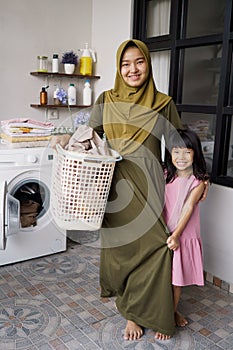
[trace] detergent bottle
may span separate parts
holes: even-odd
[[[92,102],[92,90],[90,86],[90,80],[86,79],[84,86],[83,93],[83,105],[86,106],[90,106]]]
[[[71,83],[68,88],[68,104],[71,105],[76,105],[76,89],[74,85],[74,84]]]
[[[79,62],[80,64],[80,68],[79,68],[81,76],[82,75],[92,75],[92,70],[93,62],[96,62],[94,51],[88,48],[88,43],[85,43],[85,47],[86,48],[78,50],[82,52],[82,55]]]

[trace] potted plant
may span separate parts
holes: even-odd
[[[68,51],[64,53],[63,52],[62,58],[62,62],[64,65],[64,67],[65,73],[70,74],[72,74],[74,71],[78,61],[78,56],[71,50],[72,51]]]

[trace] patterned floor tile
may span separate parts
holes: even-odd
[[[118,314],[114,304],[114,300],[101,300],[99,285],[99,259],[98,234],[88,237],[84,235],[78,237],[82,244],[78,244],[69,240],[67,252],[61,253],[1,267],[0,272],[0,349],[7,350],[116,350],[124,349],[131,350],[194,350],[214,349],[219,350],[233,350],[233,296],[207,282],[204,287],[187,287],[183,288],[180,305],[180,310],[187,318],[189,322],[187,327],[177,329],[174,337],[167,341],[158,341],[154,339],[154,333],[150,330],[146,330],[142,338],[137,341],[125,341],[122,336],[126,321]]]
[[[15,298],[17,299],[5,300],[0,303],[0,331],[1,347],[4,343],[4,346],[11,344],[12,348],[14,344],[17,349],[23,349],[21,350],[31,349],[32,344],[38,343],[38,339],[42,338],[49,340],[51,335],[55,334],[61,322],[61,315],[57,312],[55,308],[51,307],[46,300],[40,301],[42,300],[21,299]]]
[[[38,259],[25,262],[18,264],[17,268],[22,274],[28,278],[32,278],[33,280],[37,280],[45,282],[54,282],[63,281],[66,279],[72,279],[76,277],[81,273],[83,273],[86,267],[86,264],[81,258],[72,256],[66,256],[63,252],[62,254],[58,254],[45,257],[39,260]]]

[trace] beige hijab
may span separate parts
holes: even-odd
[[[124,155],[134,152],[145,140],[152,131],[158,118],[158,112],[166,106],[172,98],[157,91],[155,85],[153,78],[150,53],[146,45],[142,42],[138,40],[128,40],[123,42],[118,49],[116,57],[117,63],[117,69],[114,88],[105,92],[105,99],[103,117],[104,130],[111,147],[115,149],[123,155]],[[148,69],[148,75],[146,80],[142,86],[136,88],[128,85],[124,80],[121,74],[121,63],[122,57],[126,48],[133,45],[137,47],[145,57]]]

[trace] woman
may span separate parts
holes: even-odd
[[[151,60],[148,48],[144,43],[138,40],[127,40],[121,44],[117,52],[117,69],[114,88],[101,94],[97,100],[90,117],[89,125],[97,131],[100,136],[105,136],[110,146],[123,156],[123,160],[116,164],[114,175],[101,231],[101,243],[100,276],[101,294],[102,298],[116,297],[116,305],[118,310],[127,321],[124,336],[124,340],[137,340],[143,335],[143,328],[149,328],[154,330],[156,339],[165,340],[170,338],[174,332],[174,317],[173,298],[171,280],[171,263],[172,253],[168,248],[166,243],[168,235],[162,214],[164,202],[164,191],[165,183],[163,170],[161,164],[161,138],[163,134],[166,138],[172,128],[181,128],[181,122],[174,103],[170,97],[157,91],[153,80]],[[59,142],[64,146],[68,141],[70,137],[65,137]]]
[[[102,230],[102,243],[100,269],[101,297],[116,297],[116,305],[118,310],[127,321],[124,336],[125,340],[133,340],[138,339],[142,336],[144,327],[155,330],[155,339],[168,340],[174,332],[173,300],[171,282],[171,253],[166,244],[168,236],[162,214],[163,205],[164,183],[163,169],[160,163],[161,157],[160,141],[163,134],[168,135],[170,129],[181,127],[180,119],[173,101],[170,97],[157,91],[153,79],[150,54],[145,44],[138,40],[127,40],[121,44],[117,52],[117,70],[114,88],[101,94],[97,101],[92,113],[89,124],[101,135],[105,134],[109,144],[123,156],[123,160],[117,163],[115,170]]]

